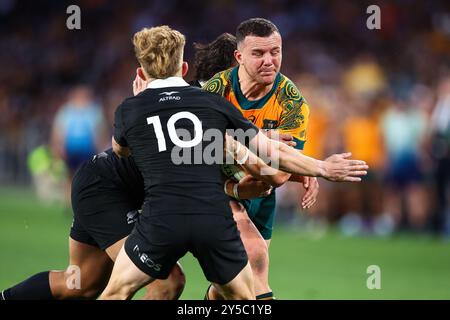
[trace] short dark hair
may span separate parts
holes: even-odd
[[[269,36],[275,32],[280,33],[277,27],[270,21],[266,19],[262,18],[253,18],[246,20],[239,24],[236,31],[236,36],[237,44],[244,40],[246,36],[253,35],[251,36],[265,37]]]
[[[234,57],[234,51],[236,50],[237,46],[236,38],[232,35],[228,33],[223,33],[210,43],[204,44],[194,43],[194,47],[196,51],[194,65],[196,69],[195,79],[200,80],[208,80],[213,77],[216,73],[230,68],[236,61]]]

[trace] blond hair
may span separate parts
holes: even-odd
[[[181,68],[183,61],[182,56],[185,43],[185,36],[178,31],[166,26],[158,26],[160,27],[145,28],[133,35],[133,43],[136,57],[149,77],[156,79],[163,79],[175,75]]]

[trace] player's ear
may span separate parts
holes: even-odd
[[[147,79],[144,71],[142,67],[138,67],[136,70],[136,73],[139,77],[140,78],[145,81],[147,81]]]
[[[235,50],[234,52],[234,56],[238,64],[242,64],[242,54],[239,50]]]
[[[182,77],[183,77],[188,73],[189,67],[188,63],[185,61],[183,61],[182,68]]]

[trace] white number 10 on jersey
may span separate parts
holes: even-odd
[[[173,143],[179,147],[186,148],[194,147],[202,141],[203,133],[201,122],[197,116],[192,113],[188,112],[178,112],[170,117],[167,123],[167,128],[169,135],[170,139]],[[194,125],[195,134],[193,139],[189,141],[184,141],[179,138],[176,132],[175,123],[181,119],[188,119],[192,121]],[[159,152],[165,151],[167,150],[166,143],[162,128],[161,121],[159,116],[147,117],[147,122],[149,125],[153,125],[158,142],[158,146]]]

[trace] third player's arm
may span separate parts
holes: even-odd
[[[112,147],[117,156],[125,158],[129,156],[130,156],[131,153],[129,148],[127,147],[122,146],[116,142],[116,141],[114,137],[112,137]]]

